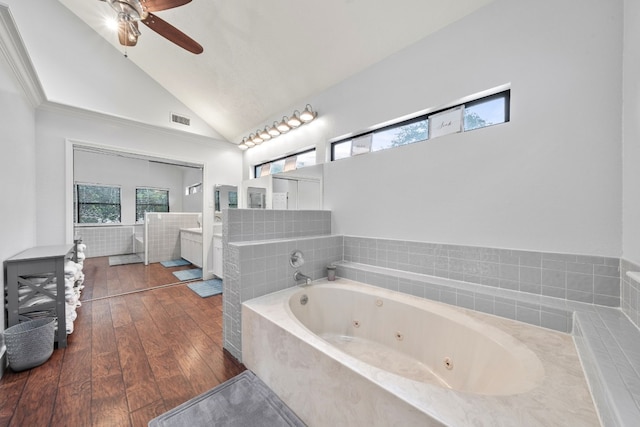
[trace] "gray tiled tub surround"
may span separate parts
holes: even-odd
[[[490,248],[349,236],[344,236],[344,260],[357,263],[412,272],[480,284],[494,287],[582,302],[615,307],[620,306],[620,259],[611,257],[593,256]]]
[[[223,220],[224,294],[224,347],[241,361],[241,303],[246,300],[295,285],[293,278],[295,270],[289,264],[290,253],[297,248],[303,251],[305,263],[299,270],[315,279],[326,276],[326,264],[342,260],[343,252],[343,236],[331,236],[331,211],[309,210],[294,211],[284,210],[240,209],[223,209]]]
[[[574,338],[603,426],[636,426],[640,417],[640,331],[620,309],[592,305],[592,310],[577,312],[575,316]]]
[[[512,290],[485,286],[473,283],[421,274],[350,262],[337,263],[337,275],[344,278],[448,304],[527,323],[566,333],[571,333],[573,323],[572,314],[580,306],[592,306],[587,304],[538,295]]]
[[[228,235],[228,242],[255,241],[292,238],[297,237],[327,235],[331,234],[331,212],[318,210],[302,210],[298,211],[284,210],[244,209],[225,209],[223,213],[223,235]]]
[[[636,327],[640,327],[640,284],[626,275],[628,271],[640,272],[640,265],[635,264],[625,259],[621,259],[621,307],[624,313],[629,317]],[[639,395],[640,393],[640,386],[639,388]]]
[[[455,305],[531,322],[530,316],[540,312],[540,326],[571,332],[570,313],[578,311],[575,335],[595,397],[605,396],[604,408],[599,404],[604,425],[617,425],[616,421],[636,418],[640,400],[640,374],[638,366],[638,331],[639,285],[624,275],[628,270],[640,271],[640,266],[618,258],[489,248],[349,236],[330,236],[330,212],[314,213],[254,211],[249,213],[236,211],[229,217],[226,211],[223,233],[225,243],[224,346],[241,361],[240,310],[242,301],[295,285],[292,281],[293,268],[288,265],[289,254],[294,249],[306,250],[307,269],[300,269],[315,279],[326,275],[324,268],[330,262],[343,261],[366,265],[351,270],[356,280],[446,302],[455,296]],[[422,281],[417,275],[427,275],[460,281],[458,287],[453,289]],[[379,269],[400,270],[398,277],[390,278]],[[630,332],[620,326],[624,321],[631,325],[626,316],[636,322]],[[326,236],[291,239],[285,237],[314,236],[319,232]],[[543,322],[543,313],[550,315]],[[632,361],[621,365],[622,360]],[[611,371],[614,366],[618,373]]]
[[[326,276],[326,265],[342,260],[343,236],[321,236],[295,239],[255,242],[228,243],[225,258],[224,303],[224,346],[236,357],[241,360],[241,303],[250,299],[291,287],[296,285],[293,276],[295,271],[299,270],[315,280]],[[301,250],[305,260],[304,264],[296,270],[289,263],[290,254],[295,250]]]

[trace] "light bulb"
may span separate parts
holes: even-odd
[[[271,135],[270,135],[266,126],[265,126],[264,130],[260,131],[259,136],[265,141],[271,139]]]
[[[307,104],[305,109],[300,115],[300,120],[301,120],[305,123],[307,123],[311,121],[316,117],[316,113],[313,111],[312,107],[308,104]]]
[[[291,128],[295,128],[301,125],[302,123],[299,116],[299,112],[296,110],[291,117],[287,122],[287,123]]]
[[[268,130],[268,132],[272,137],[276,137],[280,135],[282,133],[277,129],[278,123],[276,122],[274,122],[272,128],[271,126]]]
[[[285,133],[289,131],[291,128],[287,123],[288,119],[289,118],[285,116],[282,120],[277,126],[277,128],[281,133]]]

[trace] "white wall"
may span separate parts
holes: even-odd
[[[460,98],[510,82],[512,94],[510,123],[463,134],[450,135],[419,144],[325,164],[324,207],[333,211],[335,233],[484,246],[616,256],[621,256],[621,145],[622,1],[594,0],[540,1],[500,0],[308,100],[320,114],[312,124],[245,152],[244,177],[252,165],[313,144],[321,161],[331,139],[427,108],[442,106]]]
[[[183,178],[186,168],[179,166],[150,162],[144,159],[129,158],[121,156],[77,150],[74,153],[74,181],[80,183],[112,185],[121,187],[121,221],[123,225],[131,225],[136,223],[136,188],[152,188],[169,190],[169,206],[171,212],[182,212],[184,195]],[[196,170],[200,176],[198,181],[201,181],[202,172]]]
[[[201,192],[185,195],[185,188],[195,185],[202,182],[202,171],[192,168],[188,168],[184,167],[182,175],[182,212],[203,212],[203,193]]]
[[[7,61],[4,55],[0,54],[0,126],[0,187],[2,191],[2,201],[0,205],[0,260],[4,260],[36,244],[36,188],[34,119],[35,114]],[[0,332],[5,329],[4,314],[0,321]],[[4,289],[5,281],[3,273],[0,277],[0,288]],[[4,364],[0,363],[0,377],[4,370]],[[4,313],[4,297],[0,305]]]
[[[624,24],[625,32],[624,36],[623,113],[623,236],[623,257],[636,264],[640,264],[640,24],[640,3],[632,0],[624,0]]]

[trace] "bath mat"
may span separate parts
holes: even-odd
[[[212,296],[217,295],[223,292],[222,287],[223,284],[221,279],[212,279],[204,281],[193,282],[188,285],[189,288],[201,297],[204,298]]]
[[[175,271],[174,270],[173,275],[177,277],[179,280],[184,281],[190,280],[201,279],[202,277],[202,269],[198,268],[194,269],[192,269]]]
[[[182,259],[176,259],[178,260],[162,261],[161,264],[165,267],[172,267],[188,265],[190,264],[190,262],[186,260]]]
[[[252,372],[247,370],[237,376],[149,421],[148,427],[160,427],[187,426],[191,427],[210,426],[245,427],[249,426],[282,427],[289,426],[302,427],[306,425]]]
[[[120,265],[142,263],[143,261],[139,255],[135,254],[129,254],[125,255],[118,255],[109,257],[109,266]]]

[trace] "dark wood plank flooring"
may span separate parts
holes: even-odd
[[[106,257],[85,260],[85,287],[73,334],[69,335],[67,349],[57,349],[46,363],[28,371],[17,373],[7,370],[0,382],[0,426],[146,426],[149,420],[242,372],[246,368],[222,349],[222,295],[201,299],[184,284],[150,288],[177,282],[170,272],[194,266],[166,269],[159,264],[110,266]]]
[[[145,267],[142,263],[113,266],[109,266],[109,257],[98,257],[85,260],[83,269],[86,287],[82,295],[82,300],[97,299],[139,291],[165,285],[178,283],[179,279],[172,274],[176,271],[197,268],[193,265],[189,265],[170,268],[166,268],[157,262]]]

